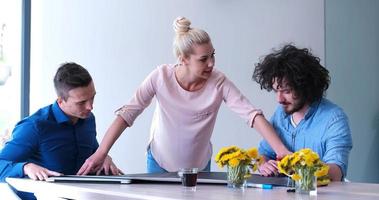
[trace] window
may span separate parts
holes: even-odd
[[[21,0],[0,0],[0,150],[6,140],[10,136],[13,128],[16,122],[20,120],[21,98],[21,19],[22,13]]]

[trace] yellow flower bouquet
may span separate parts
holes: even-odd
[[[296,190],[301,193],[306,192],[313,191],[317,191],[317,177],[322,185],[326,185],[330,182],[328,176],[329,166],[322,162],[319,158],[318,154],[314,152],[309,148],[305,148],[298,151],[292,154],[285,156],[278,164],[279,172],[284,174],[292,178],[296,183]]]
[[[228,146],[230,147],[225,147],[220,150],[214,159],[220,168],[227,166],[227,173],[228,187],[237,188],[241,188],[245,187],[246,180],[251,176],[250,170],[255,171],[257,170],[259,165],[263,160],[261,156],[259,156],[257,148],[252,148],[247,151],[236,146]]]

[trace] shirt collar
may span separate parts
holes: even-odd
[[[304,117],[304,119],[307,119],[313,115],[316,111],[321,101],[320,99],[320,101],[316,101],[311,104],[308,109]]]
[[[61,109],[56,101],[55,102],[52,106],[52,108],[53,114],[57,122],[60,123],[69,122],[70,119],[69,118]]]

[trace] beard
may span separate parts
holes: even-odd
[[[286,114],[290,115],[300,110],[304,107],[306,103],[305,99],[298,99],[298,100],[291,104],[282,103],[283,107],[284,110]]]

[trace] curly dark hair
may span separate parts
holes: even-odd
[[[278,87],[282,87],[283,79],[294,92],[296,96],[304,102],[311,103],[321,100],[329,86],[330,80],[329,71],[320,64],[320,59],[317,57],[312,55],[310,51],[306,48],[300,49],[290,44],[286,44],[282,49],[274,51],[273,53],[269,54],[259,63],[255,65],[255,69],[253,75],[253,80],[260,84],[261,89],[265,89],[268,91],[279,88],[273,88],[273,81],[277,79]]]

